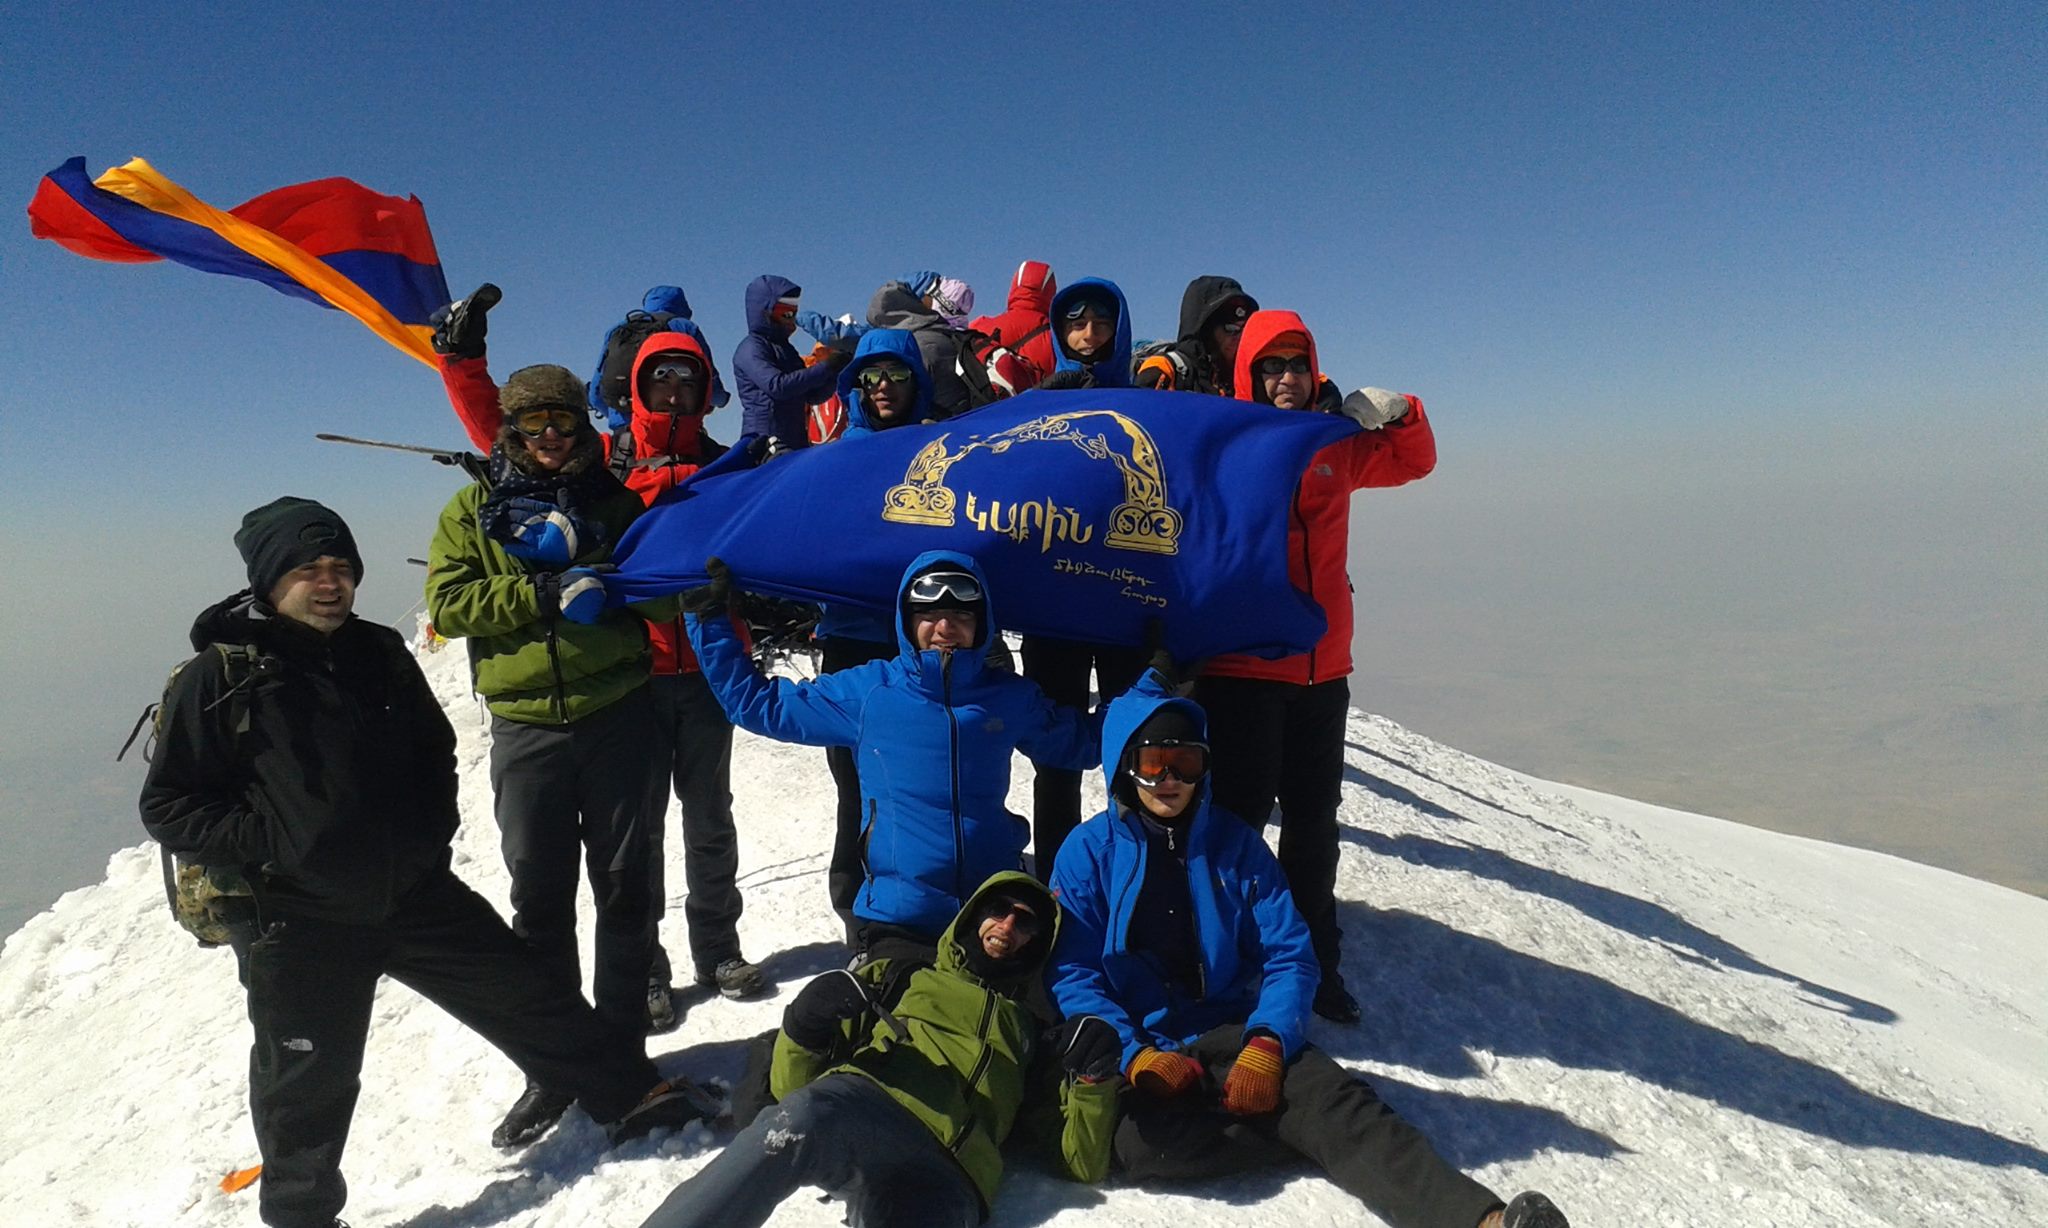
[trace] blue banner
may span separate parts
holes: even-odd
[[[942,423],[901,427],[798,451],[752,468],[734,455],[668,494],[633,525],[615,555],[620,572],[607,583],[615,601],[667,595],[703,582],[706,558],[723,558],[742,588],[801,600],[842,602],[888,612],[907,561],[927,549],[951,549],[974,555],[986,572],[1003,629],[1107,644],[1140,645],[1149,619],[1163,619],[1169,649],[1183,662],[1232,651],[1274,657],[1308,652],[1326,629],[1318,604],[1288,583],[1287,534],[1294,489],[1315,451],[1360,429],[1341,416],[1278,410],[1224,398],[1133,389],[1028,392]]]

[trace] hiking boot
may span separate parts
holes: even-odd
[[[751,998],[765,989],[765,979],[759,967],[740,956],[735,956],[719,962],[709,974],[699,970],[695,979],[700,986],[715,987],[720,996],[730,999]]]
[[[1528,1191],[1517,1195],[1507,1206],[1502,1214],[1501,1222],[1502,1228],[1569,1228],[1567,1218],[1546,1196],[1538,1192]]]
[[[644,1136],[659,1128],[676,1128],[715,1116],[719,1107],[715,1099],[684,1077],[680,1076],[657,1084],[636,1106],[615,1122],[607,1123],[604,1127],[610,1144],[615,1146]]]
[[[574,1097],[551,1091],[533,1082],[528,1082],[523,1092],[491,1135],[492,1145],[502,1150],[515,1150],[534,1142],[553,1128],[574,1101]]]
[[[650,978],[647,994],[647,1029],[650,1034],[665,1034],[676,1029],[681,1021],[673,1000],[673,990],[665,978]]]
[[[1319,987],[1312,1002],[1312,1010],[1316,1015],[1340,1024],[1350,1025],[1359,1023],[1362,1018],[1362,1007],[1341,981],[1326,978]]]

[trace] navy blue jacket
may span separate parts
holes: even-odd
[[[861,369],[879,357],[894,357],[910,367],[918,390],[909,415],[891,426],[922,422],[934,416],[930,382],[916,338],[908,330],[878,329],[863,333],[852,362],[840,373],[837,390],[849,418],[843,441],[869,436],[884,428],[873,417],[856,380]],[[861,640],[885,645],[896,638],[891,629],[891,619],[860,606],[829,602],[823,603],[816,633],[819,637]]]
[[[1279,864],[1255,828],[1211,804],[1206,779],[1191,804],[1195,811],[1188,825],[1186,868],[1203,970],[1198,994],[1172,984],[1158,955],[1129,947],[1132,916],[1149,867],[1142,821],[1117,801],[1071,834],[1060,848],[1051,882],[1064,913],[1051,972],[1053,998],[1064,1015],[1096,1014],[1119,1030],[1126,1066],[1141,1048],[1180,1049],[1214,1027],[1233,1023],[1270,1032],[1291,1060],[1304,1044],[1306,1019],[1321,976],[1306,925],[1295,905]],[[1191,701],[1169,698],[1149,672],[1130,692],[1110,703],[1104,723],[1105,773],[1113,783],[1126,744],[1153,712],[1171,702],[1207,726],[1201,709]]]
[[[800,289],[795,283],[778,275],[761,275],[748,285],[745,296],[746,316],[749,331],[738,346],[733,359],[733,374],[743,410],[742,434],[771,437],[788,449],[807,447],[806,408],[809,403],[825,399],[834,387],[834,371],[827,364],[806,367],[801,356],[770,319],[770,311],[779,299]]]
[[[983,621],[981,644],[972,650],[918,652],[898,617],[898,655],[804,682],[761,677],[725,616],[687,616],[687,627],[705,676],[733,723],[762,736],[799,744],[853,747],[859,772],[863,812],[860,844],[867,877],[853,908],[856,916],[938,936],[972,893],[991,873],[1017,869],[1030,832],[1026,821],[1006,809],[1012,753],[1019,749],[1040,765],[1081,771],[1100,757],[1099,718],[1052,703],[1033,681],[985,667],[982,649],[998,631],[992,600]],[[971,557],[946,550],[922,553],[906,568],[899,594],[915,574],[939,564],[982,575]]]
[[[1099,278],[1083,278],[1061,289],[1053,298],[1049,312],[1053,335],[1056,371],[1088,370],[1097,387],[1131,387],[1132,331],[1128,304],[1121,290],[1115,283]],[[1110,353],[1093,364],[1084,364],[1069,354],[1061,336],[1061,327],[1067,305],[1074,297],[1092,288],[1098,292],[1106,290],[1118,304],[1118,321]]]

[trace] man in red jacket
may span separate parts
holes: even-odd
[[[687,891],[684,912],[697,982],[729,998],[750,997],[765,987],[761,970],[742,956],[736,928],[744,904],[736,884],[738,853],[730,790],[732,726],[702,675],[679,618],[648,625],[653,657],[651,684],[661,745],[671,758],[671,771],[656,773],[647,813],[665,814],[670,777],[681,809]],[[660,332],[645,338],[634,360],[629,429],[631,445],[622,480],[649,504],[723,454],[725,448],[702,431],[715,369],[708,352],[696,338],[683,332]],[[649,1025],[659,1032],[675,1025],[669,958],[657,939],[648,995]],[[652,824],[654,879],[652,915],[657,925],[667,902],[660,839],[665,823]],[[620,467],[624,438],[614,443],[614,471]]]
[[[1005,313],[975,318],[968,327],[995,338],[999,344],[1016,352],[1041,373],[1049,373],[1056,367],[1048,313],[1057,285],[1049,264],[1027,259],[1021,263],[1013,279]]]
[[[1368,428],[1316,452],[1294,493],[1288,540],[1289,580],[1319,603],[1328,621],[1326,636],[1308,653],[1274,661],[1239,655],[1211,660],[1197,684],[1195,698],[1209,713],[1214,799],[1225,809],[1262,828],[1277,801],[1282,815],[1279,859],[1311,936],[1323,977],[1312,1006],[1316,1013],[1339,1022],[1356,1022],[1361,1009],[1342,981],[1334,893],[1344,741],[1349,701],[1353,615],[1347,565],[1350,494],[1361,488],[1399,485],[1428,475],[1437,460],[1433,433],[1418,398],[1367,388],[1340,398],[1334,385],[1320,376],[1313,336],[1295,312],[1258,311],[1247,320],[1235,360],[1235,398],[1305,412],[1341,412]]]

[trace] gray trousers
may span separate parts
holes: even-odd
[[[680,805],[686,891],[684,910],[691,956],[699,974],[709,976],[719,963],[741,955],[737,926],[744,905],[737,886],[738,850],[730,787],[733,728],[701,673],[656,676],[650,681],[657,741],[647,809],[651,841],[652,895],[650,925],[656,976],[667,982],[670,963],[654,930],[666,912],[665,821],[670,784]]]
[[[597,917],[592,998],[601,1019],[624,1035],[645,1036],[647,986],[651,957],[648,917],[651,876],[647,781],[653,765],[653,718],[648,689],[642,686],[608,707],[563,726],[533,725],[492,718],[491,775],[503,854],[512,880],[513,930],[533,952],[535,962],[571,993],[581,993],[581,974],[575,933],[579,862],[588,875]]]
[[[847,1203],[851,1228],[976,1228],[983,1216],[979,1191],[927,1128],[872,1081],[858,1075],[836,1074],[822,1077],[766,1109],[702,1170],[676,1188],[641,1228],[759,1228],[785,1199],[802,1186],[817,1186]]]

